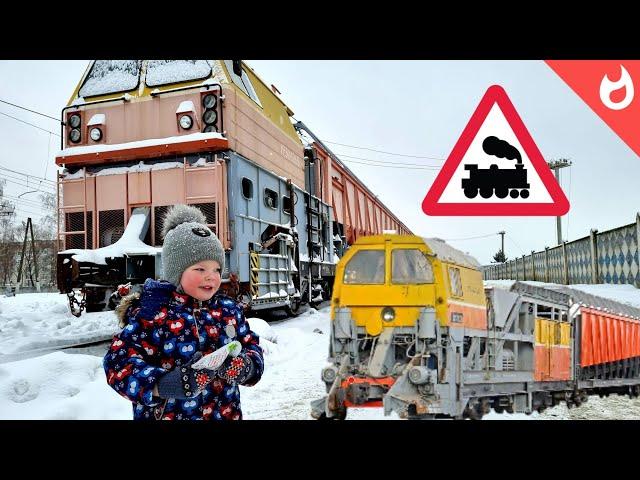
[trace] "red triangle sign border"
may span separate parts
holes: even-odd
[[[425,214],[433,216],[560,216],[566,214],[570,207],[569,203],[515,108],[502,87],[498,85],[492,85],[486,92],[425,197],[422,203],[422,209]],[[552,203],[437,203],[495,103],[498,105],[552,199]]]

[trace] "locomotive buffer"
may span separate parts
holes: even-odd
[[[501,199],[505,198],[509,195],[513,199],[520,197],[524,199],[528,198],[530,185],[527,181],[527,172],[522,160],[519,150],[508,143],[492,135],[484,139],[482,146],[484,152],[490,155],[517,161],[514,169],[501,169],[494,163],[487,169],[482,169],[476,164],[465,164],[464,169],[470,171],[470,177],[461,181],[466,198],[475,198],[479,193],[482,198],[488,199],[494,195]]]

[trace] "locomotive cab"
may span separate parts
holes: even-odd
[[[385,407],[385,413],[395,411],[403,417],[419,412],[413,402],[396,403],[388,394],[411,378],[414,386],[419,385],[422,392],[433,393],[445,361],[441,349],[443,336],[452,324],[457,330],[466,325],[486,326],[486,312],[480,272],[459,263],[465,255],[453,249],[440,240],[403,235],[379,235],[359,239],[341,260],[337,267],[331,306],[331,335],[328,360],[330,364],[321,373],[328,395],[312,403],[312,415],[316,418],[344,418],[349,407]],[[438,412],[437,406],[433,405],[431,411]]]

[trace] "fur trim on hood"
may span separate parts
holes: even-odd
[[[116,307],[115,312],[119,320],[119,324],[120,328],[124,328],[127,324],[127,311],[132,304],[140,298],[140,292],[134,292],[122,298],[122,299],[118,306]]]

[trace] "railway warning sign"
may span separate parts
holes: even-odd
[[[560,216],[568,212],[570,204],[503,88],[494,84],[486,92],[423,201],[422,209],[429,216]]]

